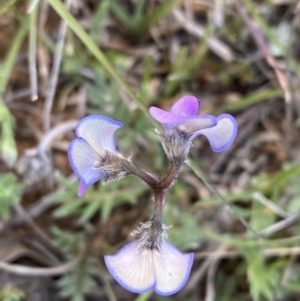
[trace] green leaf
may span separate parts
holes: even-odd
[[[92,25],[90,34],[95,43],[98,43],[101,37],[102,30],[101,30],[103,26],[104,20],[109,12],[110,0],[104,0],[102,1],[101,1],[97,8],[92,21]]]
[[[27,23],[28,19],[24,17],[24,19],[20,25],[18,30],[15,35],[12,43],[5,57],[3,66],[1,67],[0,82],[0,154],[3,160],[11,167],[14,165],[17,157],[17,151],[16,144],[14,138],[14,121],[13,117],[5,105],[2,97],[4,93],[14,65],[21,46],[28,28]]]
[[[168,232],[169,236],[168,237],[169,240],[182,250],[189,249],[198,245],[198,243],[202,236],[201,227],[197,222],[197,220],[195,216],[195,212],[191,211],[182,210],[178,205],[178,199],[182,199],[187,198],[187,193],[183,184],[177,183],[173,188],[173,193],[168,195],[167,196],[168,201],[166,202],[164,210],[164,223],[169,226],[171,226]],[[193,231],[190,230],[193,229]]]
[[[77,210],[84,204],[84,199],[80,198],[78,198],[76,199],[71,201],[64,204],[54,211],[53,215],[58,218],[65,217],[72,215],[79,212],[81,212]]]
[[[96,259],[90,256],[86,255],[79,263],[79,264],[72,269],[66,274],[63,275],[57,282],[60,289],[60,295],[63,297],[68,298],[68,300],[75,301],[85,300],[85,294],[91,291],[91,289],[94,285],[94,281],[92,275],[95,271],[95,266],[97,266]],[[54,236],[53,244],[57,246],[62,250],[63,250],[69,259],[74,258],[84,248],[86,243],[85,238],[86,233],[82,232],[73,233],[62,230],[56,227],[51,229]]]
[[[120,182],[116,182],[112,183],[108,186],[101,186],[102,193],[105,198],[103,201],[103,204],[101,213],[101,217],[104,222],[107,220],[113,208],[125,203],[129,203],[133,204],[137,202],[139,196],[145,191],[145,187],[138,181],[132,176],[128,176]]]
[[[172,70],[168,78],[168,81],[163,92],[168,96],[172,95],[179,84],[182,80],[182,78],[185,74],[184,73],[184,68],[187,64],[189,53],[189,49],[186,47],[181,47],[177,55],[173,65]]]
[[[282,291],[281,287],[282,268],[286,265],[286,261],[278,260],[270,264],[266,264],[262,248],[259,249],[255,248],[249,248],[241,250],[245,257],[247,264],[247,273],[248,279],[250,286],[250,291],[252,296],[254,300],[261,300],[261,298],[265,298],[268,300],[273,301],[275,296],[279,296]]]
[[[255,104],[261,102],[266,101],[273,97],[279,96],[283,93],[281,89],[268,89],[270,90],[257,91],[251,94],[241,98],[239,101],[223,106],[218,110],[217,109],[216,114],[219,114],[225,112],[234,112]]]
[[[19,202],[20,196],[21,196],[23,187],[22,184],[18,183],[17,178],[11,173],[8,173],[4,174],[0,174],[0,201],[1,199],[0,206],[0,217],[5,220],[7,220],[10,216],[10,206]]]
[[[274,213],[271,209],[262,204],[257,201],[252,201],[252,205],[251,210],[249,226],[256,231],[259,231],[269,226],[275,222],[276,215]]]
[[[14,137],[14,119],[5,105],[0,96],[0,152],[2,159],[6,162],[8,166],[12,167],[15,163],[17,158],[17,150],[16,143]]]
[[[19,0],[5,0],[7,1],[2,1],[0,4],[0,16],[2,15],[11,9],[11,7]]]
[[[274,196],[281,192],[286,186],[287,182],[288,182],[296,176],[300,174],[300,164],[290,165],[291,164],[287,164],[283,166],[282,170],[279,171],[271,174],[261,174],[253,179],[251,184],[252,184],[253,189],[260,191],[265,195],[270,194]]]
[[[7,285],[7,286],[0,290],[0,300],[3,301],[20,301],[25,300],[25,293],[21,290],[18,288],[14,287],[11,285]]]
[[[96,187],[89,187],[83,197],[78,197],[77,195],[78,183],[70,183],[65,177],[60,176],[55,178],[57,182],[64,187],[63,191],[49,195],[47,199],[57,204],[60,204],[58,208],[53,213],[56,218],[64,218],[70,216],[78,216],[81,223],[85,223],[87,221],[100,211],[101,213],[101,218],[104,223],[108,219],[113,208],[128,203],[133,204],[137,202],[139,196],[143,194],[145,190],[145,186],[141,185],[133,176],[129,176],[119,181],[114,182],[106,186],[99,183],[96,189],[93,189]]]
[[[144,293],[139,295],[134,301],[146,301],[152,296],[153,292],[151,291]]]
[[[101,209],[102,204],[101,200],[93,200],[95,201],[91,201],[87,206],[86,205],[82,212],[79,220],[81,223],[85,223],[87,221]]]
[[[72,233],[65,231],[64,231],[57,227],[52,227],[51,231],[54,236],[53,243],[63,251],[69,257],[76,256],[83,248],[85,244],[84,233],[80,232]]]

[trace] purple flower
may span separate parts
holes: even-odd
[[[76,174],[80,181],[78,192],[78,196],[82,196],[87,188],[99,180],[107,174],[101,170],[101,164],[107,157],[108,153],[116,153],[116,147],[114,139],[114,132],[124,125],[122,123],[101,115],[92,115],[82,119],[78,124],[76,128],[76,134],[77,138],[70,143],[68,151],[68,155],[70,163],[75,174]]]
[[[194,96],[184,96],[177,101],[171,108],[169,112],[152,106],[149,111],[152,117],[159,122],[163,124],[168,135],[170,135],[175,128],[190,139],[193,139],[200,135],[205,135],[207,138],[213,151],[220,152],[229,147],[235,138],[237,133],[237,124],[235,118],[228,114],[222,114],[217,117],[211,115],[201,114],[197,115],[198,110],[201,102]]]
[[[177,247],[166,241],[166,231],[167,227],[163,224],[163,229],[161,234],[153,240],[153,234],[151,234],[151,222],[142,225],[138,230],[133,232],[133,236],[139,233],[140,238],[124,246],[117,254],[110,256],[103,256],[108,269],[117,282],[126,289],[135,293],[143,293],[152,289],[158,294],[165,296],[175,294],[184,287],[189,277],[194,257],[193,253],[187,254],[183,254]]]

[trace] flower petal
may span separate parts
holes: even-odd
[[[166,296],[169,295],[174,294],[183,288],[187,281],[189,277],[193,261],[194,255],[193,253],[188,254],[184,254],[179,251],[175,246],[166,241],[164,241],[161,246],[161,250],[153,250],[154,272],[155,270],[156,284],[154,290],[157,294]]]
[[[84,182],[80,180],[79,182],[79,186],[78,191],[77,193],[79,197],[83,196],[87,188],[87,186]]]
[[[195,136],[201,135],[205,135],[208,139],[211,147],[213,151],[218,152],[220,152],[224,150],[231,145],[231,144],[235,138],[237,133],[237,124],[235,118],[228,114],[223,114],[217,117],[217,125],[213,127],[205,129],[199,130],[199,131],[195,133]]]
[[[87,187],[93,184],[105,175],[105,174],[94,167],[99,159],[99,155],[95,152],[85,140],[81,138],[77,138],[70,143],[68,150],[68,155],[71,166],[74,172],[80,180],[80,184],[78,192],[78,195],[81,196],[83,195]]]
[[[112,119],[105,116],[97,115],[91,115],[82,119],[77,126],[76,131],[76,135],[81,138],[87,141],[87,143],[91,146],[94,151],[100,155],[103,155],[102,149],[107,149],[112,152],[115,152],[116,148],[114,138],[114,134],[116,130],[124,125],[120,122]]]
[[[200,104],[200,100],[193,96],[184,96],[174,103],[170,110],[170,113],[184,117],[194,117],[197,113],[199,109]]]
[[[216,125],[217,124],[217,120],[215,116],[202,114],[192,118],[190,118],[179,125],[178,128],[180,131],[190,135],[192,135],[198,132],[199,130],[212,127]]]
[[[153,264],[152,250],[147,248],[139,249],[139,242],[140,241],[136,240],[124,246],[116,255],[110,256],[104,256],[105,263],[109,271],[117,282],[126,289],[132,292],[137,293],[142,293],[147,291],[153,288],[155,284],[155,278]]]
[[[185,96],[181,98],[171,107],[170,112],[152,106],[149,110],[150,115],[156,120],[164,125],[167,130],[171,129],[170,128],[183,122],[191,117],[194,117],[197,113],[199,108],[200,102],[196,97],[192,96]]]
[[[149,110],[150,115],[157,121],[161,123],[166,127],[171,127],[172,125],[174,126],[186,120],[186,117],[174,114],[152,106]]]

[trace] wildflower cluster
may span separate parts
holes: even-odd
[[[162,223],[162,213],[165,201],[165,191],[172,186],[181,166],[185,161],[191,147],[193,139],[200,135],[206,136],[213,151],[220,152],[229,147],[235,138],[237,131],[237,125],[235,120],[231,115],[223,114],[217,117],[203,114],[197,115],[201,102],[194,96],[185,96],[178,100],[171,108],[169,112],[152,106],[149,111],[151,116],[163,125],[165,132],[155,130],[159,137],[171,167],[167,175],[159,178],[135,165],[130,158],[126,158],[117,152],[114,137],[115,131],[122,127],[122,123],[104,116],[96,115],[89,116],[81,120],[76,129],[76,139],[71,142],[68,152],[71,166],[80,180],[78,195],[82,196],[88,187],[101,179],[108,182],[118,179],[130,174],[136,175],[152,189],[154,205],[154,214],[151,220],[142,224],[132,234],[136,239],[126,245],[116,255],[108,255],[104,258],[107,268],[118,283],[128,290],[137,293],[142,293],[152,289],[159,295],[170,295],[179,291],[186,283],[190,274],[194,253],[184,254],[176,247],[167,241],[167,236],[168,227]]]

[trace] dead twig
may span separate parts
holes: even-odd
[[[195,253],[195,259],[205,259],[209,257],[210,258],[216,258],[229,259],[244,256],[237,250],[226,250],[222,251],[217,251],[213,252],[209,251],[199,252]],[[293,256],[300,255],[300,247],[289,247],[291,248],[286,247],[283,247],[279,248],[272,248],[263,250],[265,256],[269,257],[276,256]]]
[[[207,270],[210,266],[216,264],[214,263],[218,262],[220,257],[216,256],[216,257],[207,256],[206,259],[200,266],[192,275],[189,280],[187,284],[179,294],[179,296],[182,300],[182,297],[186,296],[191,290],[195,288],[197,283],[199,283],[204,276]],[[229,246],[221,245],[217,248],[217,251],[215,251],[220,253],[225,252],[228,247]],[[213,254],[215,253],[210,253]]]
[[[101,280],[103,284],[105,293],[109,301],[117,301],[117,299],[111,286],[109,281],[108,280],[106,276],[107,274],[104,269],[102,265],[101,263],[98,272],[97,270],[97,274]]]
[[[10,264],[2,261],[0,261],[0,270],[10,273],[26,276],[37,276],[46,277],[62,275],[66,273],[78,264],[79,264],[82,259],[83,259],[85,254],[85,250],[84,250],[76,257],[70,261],[64,264],[54,267],[46,268],[42,268],[32,267],[14,264]]]
[[[290,138],[291,118],[291,109],[292,95],[289,87],[287,78],[283,72],[280,69],[277,62],[271,54],[270,51],[262,34],[262,31],[251,17],[250,17],[246,7],[244,5],[240,0],[235,0],[235,4],[237,9],[239,13],[242,17],[247,26],[250,33],[258,47],[262,53],[266,61],[269,65],[274,71],[280,87],[283,90],[286,107],[286,134],[287,150],[289,147]]]
[[[298,213],[291,215],[285,219],[273,224],[270,226],[260,231],[260,235],[265,236],[263,237],[269,236],[287,227],[292,225],[300,219],[300,214]]]
[[[72,130],[74,130],[78,123],[78,120],[70,120],[62,122],[53,128],[45,135],[41,141],[38,146],[38,154],[42,156],[44,160],[48,160],[47,153],[47,152],[51,146],[54,140],[61,135]]]
[[[62,58],[64,43],[65,45],[65,39],[67,28],[67,24],[65,21],[61,21],[61,25],[59,29],[58,40],[56,47],[55,56],[53,61],[53,65],[51,73],[49,85],[45,102],[44,111],[44,130],[47,131],[50,129],[50,119],[52,107],[57,85],[59,72]],[[66,0],[66,7],[69,11],[71,4],[72,0]]]
[[[213,22],[215,26],[219,28],[223,26],[224,22],[224,0],[216,0],[214,1],[213,18]]]
[[[222,258],[218,257],[213,261],[208,270],[207,276],[206,291],[205,301],[214,301],[215,299],[215,291],[214,280],[216,271],[219,263],[221,259]]]
[[[198,37],[202,37],[205,36],[205,30],[201,25],[189,20],[180,10],[174,8],[173,13],[173,14],[176,19],[187,32]],[[234,56],[232,50],[225,44],[221,41],[214,37],[208,37],[207,39],[207,43],[209,47],[213,52],[224,60],[230,62],[234,60]]]
[[[32,219],[24,208],[19,204],[16,204],[12,206],[19,216],[25,223],[42,243],[47,247],[47,251],[51,251],[50,257],[53,259],[57,262],[59,262],[59,258],[63,257],[62,256],[61,251],[51,243],[51,239],[48,236]]]
[[[42,43],[38,43],[37,53],[37,57],[39,69],[39,75],[41,80],[42,86],[42,94],[45,95],[45,89],[47,88],[49,79],[49,75],[50,55],[47,49]],[[38,28],[38,31],[41,37],[42,35],[43,39],[49,39],[45,30],[45,25],[47,21],[48,16],[50,7],[47,1],[42,1],[39,4]]]
[[[36,51],[37,47],[36,46],[37,32],[36,28],[38,10],[38,4],[33,10],[31,13],[30,19],[30,23],[29,44],[29,53],[28,57],[29,63],[30,83],[31,93],[31,100],[35,102],[38,98],[37,70],[36,61]]]
[[[280,207],[279,206],[268,199],[261,193],[260,192],[256,192],[252,194],[252,198],[267,207],[275,213],[280,216],[284,218],[287,218],[291,216],[291,214],[287,212]]]

